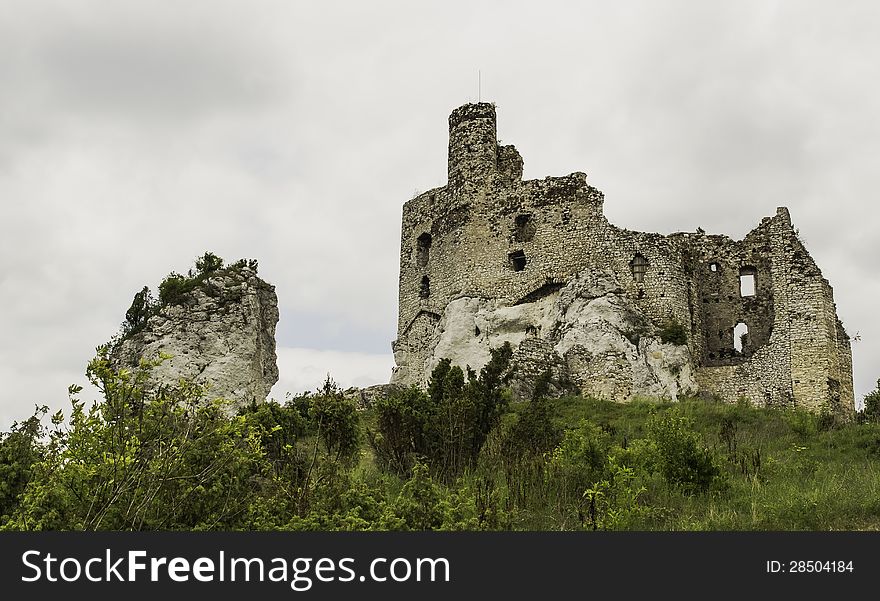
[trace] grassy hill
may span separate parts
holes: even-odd
[[[423,530],[427,529],[640,530],[880,530],[880,424],[864,416],[848,421],[795,408],[760,408],[689,399],[674,403],[641,401],[621,403],[574,397],[511,403],[503,381],[509,357],[500,353],[477,375],[441,361],[427,390],[407,389],[360,412],[329,380],[317,393],[253,405],[231,416],[220,403],[201,403],[202,390],[188,382],[147,392],[144,373],[113,372],[105,355],[95,358],[87,371],[105,398],[91,405],[77,400],[79,390],[72,386],[70,415],[55,415],[47,426],[45,408],[0,436],[0,530]]]

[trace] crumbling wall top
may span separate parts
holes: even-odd
[[[463,122],[476,119],[489,119],[495,122],[496,118],[495,104],[491,103],[482,103],[471,103],[463,105],[453,110],[449,117],[449,126],[450,130]]]

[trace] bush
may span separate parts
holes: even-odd
[[[876,388],[864,397],[863,420],[871,422],[880,422],[880,379],[878,379]]]
[[[144,326],[149,318],[156,312],[157,307],[157,303],[152,297],[149,287],[144,286],[142,290],[135,294],[131,305],[126,314],[123,326],[123,331],[127,333],[133,332],[138,330]]]
[[[555,412],[552,404],[545,398],[540,397],[530,400],[527,406],[519,414],[517,419],[505,432],[501,443],[504,456],[514,461],[524,458],[539,456],[553,449],[559,443],[561,435],[560,430],[554,423]]]
[[[171,272],[159,285],[159,302],[160,306],[178,305],[183,302],[185,294],[194,288],[195,281],[175,272]]]
[[[408,474],[415,463],[418,455],[425,456],[428,452],[427,436],[430,422],[432,418],[432,412],[429,406],[430,400],[426,393],[415,386],[395,393],[385,398],[378,399],[373,406],[377,422],[377,431],[368,431],[368,439],[376,458],[377,463],[381,468],[401,476]]]
[[[648,422],[649,439],[656,445],[661,471],[668,482],[681,487],[690,492],[707,490],[721,478],[721,470],[710,451],[704,444],[701,435],[693,430],[693,422],[688,418],[670,414],[656,416]]]
[[[345,399],[341,391],[328,374],[323,386],[311,400],[310,416],[328,455],[334,461],[351,461],[358,455],[360,438],[359,419],[356,406],[352,400]]]
[[[208,275],[221,269],[224,264],[224,260],[211,252],[205,252],[202,256],[197,259],[195,263],[196,269],[199,274]]]
[[[0,525],[2,525],[17,508],[19,504],[19,497],[24,491],[31,479],[33,465],[40,460],[42,453],[41,438],[46,430],[40,422],[49,410],[46,406],[36,408],[34,415],[21,423],[14,423],[9,433],[0,434]]]
[[[474,466],[489,434],[498,425],[509,400],[509,392],[505,387],[509,374],[509,363],[512,352],[510,345],[506,344],[491,351],[491,359],[478,375],[468,368],[467,380],[460,367],[451,365],[450,359],[442,359],[433,370],[426,395],[416,390],[404,391],[402,395],[377,404],[378,432],[370,434],[370,439],[382,466],[398,473],[405,471],[420,457],[435,475],[451,483],[468,468]]]

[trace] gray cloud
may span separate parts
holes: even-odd
[[[849,330],[863,336],[854,348],[858,394],[865,394],[876,382],[880,334],[871,300],[880,293],[873,259],[880,222],[870,196],[880,183],[875,61],[880,15],[872,3],[779,2],[493,3],[319,3],[198,1],[168,5],[131,0],[123,2],[11,2],[0,23],[0,346],[0,425],[25,414],[37,399],[63,405],[66,386],[81,373],[95,346],[110,337],[139,286],[158,283],[169,270],[183,271],[206,248],[228,258],[257,257],[262,275],[277,286],[282,309],[279,344],[327,351],[307,360],[302,349],[287,354],[290,365],[352,361],[351,379],[377,373],[395,331],[400,208],[417,191],[445,183],[446,117],[452,108],[477,97],[477,70],[482,72],[482,98],[498,102],[499,136],[523,153],[528,178],[583,170],[605,194],[608,219],[628,228],[665,232],[703,228],[739,237],[784,204],[835,289],[839,310]]]

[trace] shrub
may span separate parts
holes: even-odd
[[[875,422],[880,422],[880,379],[878,379],[876,388],[864,397],[863,417],[866,421]]]
[[[360,440],[359,419],[354,401],[345,399],[341,391],[328,374],[323,386],[311,400],[310,416],[315,425],[318,435],[323,443],[328,456],[335,461],[343,460],[350,461],[358,454]]]
[[[693,430],[693,422],[687,418],[668,413],[653,417],[648,423],[649,439],[656,445],[661,471],[668,482],[681,487],[688,491],[705,491],[721,477],[721,470],[710,451],[704,444],[701,435]]]
[[[194,280],[188,278],[175,272],[171,272],[159,285],[159,302],[161,306],[177,305],[182,303],[184,299],[184,295],[194,287]]]
[[[211,252],[205,252],[202,256],[197,259],[195,263],[196,269],[199,274],[210,274],[219,270],[224,266],[224,260]]]
[[[149,287],[144,286],[142,290],[135,294],[131,305],[126,314],[123,326],[123,331],[128,333],[136,331],[143,327],[146,323],[150,316],[154,314],[157,308],[157,303],[152,297]]]
[[[433,474],[451,482],[467,468],[474,465],[489,434],[500,423],[500,417],[509,402],[509,392],[505,387],[509,374],[509,363],[512,352],[510,344],[491,350],[491,359],[478,375],[468,368],[467,379],[461,368],[452,365],[450,359],[442,359],[433,370],[426,395],[416,390],[405,391],[399,396],[377,404],[378,431],[369,436],[381,465],[392,471],[402,473],[413,465],[415,458],[422,458]]]

